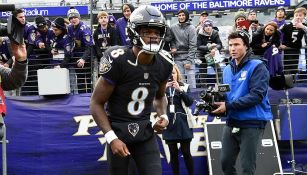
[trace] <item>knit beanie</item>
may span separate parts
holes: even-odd
[[[52,23],[52,27],[55,27],[62,30],[66,30],[66,27],[64,18],[60,17],[56,18]]]
[[[245,12],[246,11],[239,10],[239,11],[235,13],[235,21],[240,17],[244,18],[246,21],[247,18]]]
[[[208,26],[214,27],[213,26],[213,21],[209,19],[205,20],[203,23],[203,27]]]
[[[80,14],[78,10],[76,9],[74,8],[76,7],[72,7],[68,10],[67,15],[67,17],[70,21],[71,18],[76,17],[80,19]]]
[[[238,35],[243,41],[245,45],[249,48],[250,35],[249,34],[246,30],[242,29],[244,30],[237,30],[236,32]]]
[[[47,23],[47,22],[43,16],[39,15],[38,14],[35,18],[35,22],[37,27],[41,27],[48,24]]]

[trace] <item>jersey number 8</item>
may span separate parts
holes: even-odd
[[[147,98],[148,94],[148,89],[144,87],[140,87],[136,89],[132,92],[131,99],[133,100],[129,102],[128,105],[128,112],[132,115],[138,115],[144,110],[145,106],[145,99]]]

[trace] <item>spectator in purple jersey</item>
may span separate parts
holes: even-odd
[[[24,35],[23,35],[27,50],[27,56],[28,58],[30,54],[31,55],[35,46],[36,32],[35,26],[31,24],[26,22],[24,11],[21,9],[15,9],[12,14],[17,18],[20,23],[25,25],[24,28]]]
[[[52,55],[59,55],[60,53],[64,53],[64,58],[61,60],[53,60],[53,65],[54,63],[55,68],[68,68],[69,66],[69,62],[72,56],[72,52],[74,48],[74,43],[71,37],[67,35],[67,30],[64,18],[60,17],[57,17],[52,23],[52,29],[54,33],[53,39],[52,37],[51,40],[52,42],[51,47],[51,51]]]
[[[122,7],[122,12],[124,16],[120,18],[116,21],[116,27],[120,34],[121,43],[123,46],[126,45],[130,45],[130,41],[126,40],[128,39],[126,35],[126,29],[127,23],[129,19],[131,14],[134,10],[134,6],[130,4],[124,4]]]
[[[43,16],[39,15],[37,15],[35,19],[36,29],[36,36],[35,43],[36,47],[40,49],[44,49],[48,50],[49,53],[50,51],[50,49],[51,39],[54,35],[53,31],[49,28],[47,21]]]
[[[81,20],[80,14],[78,10],[73,7],[71,7],[71,8],[67,13],[67,17],[69,20],[70,24],[68,27],[68,35],[74,39],[75,43],[75,49],[82,51],[84,51],[84,53],[85,54],[81,55],[81,58],[77,60],[77,66],[81,68],[83,68],[85,63],[85,60],[88,60],[88,58],[91,52],[91,48],[93,44],[92,33],[90,28],[83,22]]]
[[[166,84],[172,72],[173,62],[171,57],[167,52],[162,50],[165,32],[165,20],[162,14],[156,7],[150,6],[141,6],[132,13],[127,26],[127,33],[132,42],[132,49],[128,46],[114,46],[105,51],[104,55],[101,59],[100,70],[101,75],[95,87],[91,100],[90,107],[91,113],[95,121],[104,134],[107,142],[107,157],[109,172],[110,175],[119,175],[128,174],[129,163],[132,158],[135,161],[139,174],[146,175],[161,175],[162,171],[159,147],[153,130],[157,130],[160,134],[168,124],[168,118],[166,113],[167,101],[165,94]],[[154,106],[158,116],[155,121],[151,122],[150,116]]]
[[[92,33],[91,29],[83,22],[81,20],[80,14],[78,10],[76,8],[72,7],[68,10],[67,15],[68,20],[69,18],[70,25],[68,25],[68,35],[74,40],[75,44],[74,51],[73,50],[74,56],[78,58],[76,61],[72,59],[73,63],[77,66],[76,72],[78,76],[77,81],[78,79],[78,92],[81,93],[87,93],[91,92],[91,75],[90,68],[91,64],[90,55],[92,51],[93,42]],[[81,68],[83,69],[78,69]]]

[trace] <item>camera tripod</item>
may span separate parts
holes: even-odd
[[[294,152],[293,137],[293,133],[291,119],[291,111],[290,106],[291,102],[289,97],[289,93],[288,89],[284,89],[286,97],[286,108],[288,116],[289,128],[290,139],[291,159],[291,160],[287,162],[290,163],[291,163],[291,173],[289,173],[295,175],[296,173],[300,173],[307,174],[307,172],[301,171],[296,169],[295,157]]]
[[[2,175],[7,175],[7,165],[6,148],[7,141],[6,138],[6,128],[3,117],[4,116],[0,115],[0,136],[2,139],[1,138],[2,148],[2,173],[3,171]]]

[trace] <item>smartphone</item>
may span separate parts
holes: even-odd
[[[250,25],[250,22],[247,20],[242,20],[244,21],[240,21],[237,23],[237,27],[238,26],[244,29],[249,29]]]
[[[170,82],[174,81],[173,80],[173,76],[171,75],[168,80]]]

